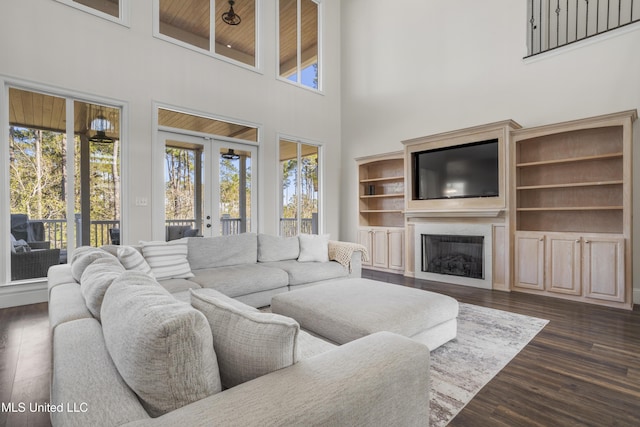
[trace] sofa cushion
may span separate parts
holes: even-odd
[[[300,254],[297,261],[304,262],[329,262],[328,251],[329,234],[320,235],[306,234],[302,234],[298,235],[300,247]]]
[[[156,279],[161,280],[175,278],[189,278],[193,277],[190,265],[187,259],[188,248],[187,243],[187,239],[179,239],[167,242],[159,241],[140,242],[142,246],[142,253],[145,259],[148,263]]]
[[[146,274],[153,275],[152,270],[150,266],[143,256],[141,252],[135,248],[131,246],[120,246],[117,250],[117,255],[118,259],[127,271],[128,270],[140,271]]]
[[[295,320],[275,314],[241,310],[212,296],[191,291],[191,304],[203,313],[209,322],[213,336],[213,345],[217,355],[223,387],[230,388],[268,373],[295,364],[298,359],[297,339],[299,332],[299,325]]]
[[[256,312],[261,312],[256,308],[248,305],[241,302],[236,299],[229,297],[218,291],[214,289],[206,288],[200,289],[195,289],[190,292],[197,296],[215,298],[220,301],[228,304],[237,309],[241,311]]]
[[[257,262],[257,235],[254,233],[243,233],[243,234],[224,236],[199,238],[188,238],[188,247],[189,245],[188,258],[192,270],[207,268],[248,264],[252,264]]]
[[[190,279],[172,278],[173,279],[158,280],[159,284],[172,294],[178,292],[188,291],[189,289],[200,288],[201,286]]]
[[[86,268],[97,259],[108,258],[113,259],[117,261],[117,258],[109,253],[99,248],[88,246],[82,246],[75,249],[70,259],[71,271],[74,278],[77,282],[80,282],[83,273]]]
[[[106,291],[113,281],[126,271],[117,259],[113,258],[105,258],[96,260],[86,268],[82,274],[80,288],[87,307],[91,313],[96,319],[100,320],[100,312],[104,296]]]
[[[269,290],[288,286],[288,277],[286,272],[280,269],[264,266],[260,264],[248,264],[243,265],[194,270],[194,277],[190,280],[197,283],[204,288],[210,288],[215,289],[232,298],[261,291]]]
[[[211,330],[205,316],[194,308],[175,299],[152,278],[142,272],[127,271],[115,280],[106,292],[101,313],[104,336],[109,353],[121,376],[138,396],[151,416],[155,417],[221,391],[217,359],[214,351]]]
[[[289,237],[285,238],[266,234],[258,234],[258,262],[270,262],[288,260],[293,260],[297,259],[300,253],[299,237]]]
[[[334,261],[324,262],[306,262],[302,263],[297,261],[279,261],[281,262],[266,263],[265,266],[281,269],[287,273],[290,286],[294,286],[332,279],[347,277],[349,273],[347,268]]]

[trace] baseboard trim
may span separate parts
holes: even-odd
[[[46,280],[38,282],[32,282],[20,284],[13,284],[0,287],[0,308],[5,308],[39,303],[48,301],[48,289]]]
[[[633,292],[633,300],[634,304],[639,305],[640,305],[640,289],[635,289],[634,287]]]

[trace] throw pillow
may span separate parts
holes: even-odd
[[[103,258],[96,260],[86,267],[81,277],[80,288],[87,307],[91,313],[96,319],[100,320],[100,312],[105,293],[108,288],[116,278],[126,271],[120,262],[114,258]]]
[[[241,310],[213,297],[191,291],[191,305],[206,315],[213,335],[213,344],[218,360],[223,388],[230,388],[268,373],[291,365],[297,362],[298,358],[297,340],[300,328],[295,320],[281,315]]]
[[[71,266],[71,271],[72,275],[77,282],[81,282],[81,278],[84,271],[90,264],[99,259],[108,258],[118,261],[116,257],[101,249],[90,246],[81,246],[74,250],[70,260]]]
[[[151,268],[140,252],[132,246],[120,246],[117,250],[117,255],[118,259],[122,264],[126,270],[130,270],[139,271],[149,275],[154,276]]]
[[[162,241],[140,242],[142,246],[142,254],[149,265],[156,279],[161,280],[175,278],[189,278],[194,277],[187,259],[188,249],[187,243],[189,239],[184,238],[166,242]]]
[[[328,251],[329,234],[318,235],[306,234],[301,234],[298,236],[300,245],[300,254],[297,261],[304,262],[329,262]]]
[[[265,234],[258,234],[258,262],[271,262],[289,260],[294,260],[298,258],[300,253],[300,248],[299,239],[295,237],[282,238],[282,237]]]
[[[141,272],[127,271],[114,281],[105,294],[101,314],[104,337],[109,353],[118,371],[127,384],[138,396],[146,410],[153,418],[221,391],[219,372],[209,324],[203,314],[189,305],[178,301],[152,278]]]

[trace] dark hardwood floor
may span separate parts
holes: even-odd
[[[637,307],[633,312],[525,294],[482,290],[467,287],[441,284],[408,278],[398,275],[365,270],[362,277],[370,278],[446,294],[462,302],[548,319],[550,323],[488,384],[472,400],[451,422],[449,426],[640,426],[640,312]]]
[[[640,310],[631,312],[523,294],[498,292],[411,279],[404,276],[365,270],[362,277],[448,294],[462,302],[549,319],[550,323],[488,384],[476,396],[449,425],[457,426],[640,426]],[[49,397],[51,351],[46,303],[0,310],[0,403],[45,403]],[[50,426],[48,414],[0,411],[0,426]]]

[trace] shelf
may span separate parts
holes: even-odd
[[[622,180],[615,180],[611,181],[585,182],[559,184],[535,185],[525,186],[521,186],[515,188],[518,190],[526,190],[547,189],[560,188],[583,187],[599,186],[616,185],[620,185],[624,184]]]
[[[544,211],[585,211],[608,210],[623,210],[623,206],[582,206],[580,207],[546,207],[524,208],[519,208],[515,209],[519,212]]]
[[[360,210],[360,213],[397,213],[401,214],[405,211],[401,210]]]
[[[404,176],[391,176],[389,177],[369,178],[360,180],[360,183],[385,182],[383,181],[400,181],[404,180]]]
[[[588,161],[608,159],[617,158],[623,158],[623,152],[618,152],[616,153],[612,153],[597,155],[570,158],[550,160],[532,162],[522,163],[517,163],[515,167],[528,167],[549,165],[554,164],[571,163]]]
[[[361,195],[360,197],[361,199],[382,198],[393,198],[404,197],[404,193],[390,193],[388,194],[367,195]]]

